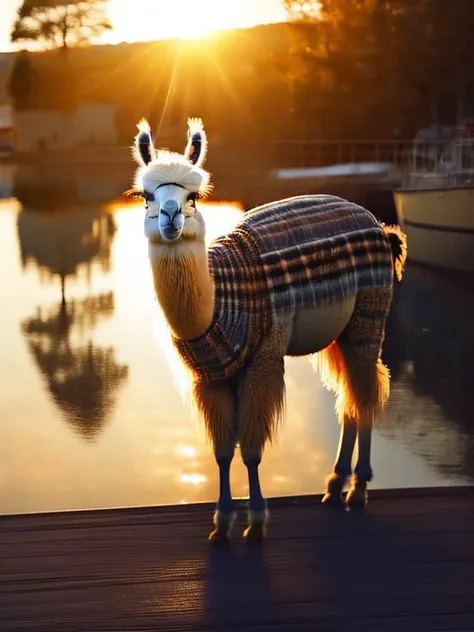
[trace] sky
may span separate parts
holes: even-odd
[[[110,0],[109,9],[113,30],[103,40],[108,43],[117,43],[123,41],[137,41],[179,37],[201,36],[210,31],[225,28],[253,26],[257,24],[281,21],[285,20],[285,13],[281,0]],[[0,51],[12,50],[9,39],[16,12],[23,0],[0,0]]]

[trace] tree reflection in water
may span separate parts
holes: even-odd
[[[92,264],[97,262],[102,272],[109,272],[111,243],[115,232],[113,217],[100,211],[98,206],[82,206],[49,213],[24,208],[19,214],[17,227],[22,261],[25,268],[31,265],[36,268],[42,281],[49,281],[59,277],[61,286],[61,302],[52,309],[38,307],[35,315],[20,324],[35,362],[45,379],[49,393],[67,421],[82,438],[91,441],[97,438],[113,408],[118,389],[128,377],[128,367],[117,362],[114,349],[100,347],[94,344],[91,333],[98,321],[111,316],[114,310],[114,299],[112,291],[80,300],[68,300],[66,296],[66,280],[84,270],[88,282],[92,274]]]
[[[22,329],[35,362],[44,377],[53,400],[77,433],[87,440],[94,440],[102,429],[113,408],[118,388],[123,384],[128,375],[128,367],[117,363],[113,348],[99,348],[89,339],[86,343],[82,342],[82,334],[75,343],[75,333],[91,329],[99,317],[108,317],[114,311],[112,292],[80,301],[62,302],[53,310],[45,314],[39,307],[35,317],[28,319],[22,323]]]
[[[99,264],[103,272],[108,272],[110,267],[110,248],[116,229],[113,217],[94,207],[89,209],[85,208],[65,209],[59,212],[46,213],[24,207],[19,214],[17,224],[21,258],[23,267],[34,266],[39,273],[42,281],[56,277],[60,278],[62,299],[65,300],[66,278],[75,277],[81,268],[85,270],[88,280],[91,275],[91,265],[93,261]]]

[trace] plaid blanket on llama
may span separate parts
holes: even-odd
[[[276,322],[279,315],[305,308],[312,308],[338,302],[365,287],[390,287],[393,279],[393,266],[390,245],[381,226],[370,212],[363,208],[338,197],[326,195],[310,195],[286,199],[264,205],[247,212],[232,232],[212,242],[209,248],[209,264],[215,287],[215,310],[211,325],[203,335],[190,341],[174,339],[174,343],[185,364],[200,378],[208,382],[230,378],[242,369],[255,353],[263,338]]]

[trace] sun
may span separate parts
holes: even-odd
[[[109,12],[114,31],[106,38],[115,42],[126,41],[140,41],[177,38],[193,38],[202,37],[215,31],[249,25],[254,21],[252,5],[247,2],[240,2],[229,3],[225,0],[132,0],[111,0],[109,7]]]

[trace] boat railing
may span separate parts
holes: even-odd
[[[297,168],[320,167],[335,164],[370,162],[377,163],[391,163],[403,168],[409,163],[414,140],[359,140],[351,141],[335,140],[331,141],[309,140],[283,140],[276,142],[276,160],[279,168]]]
[[[414,141],[412,149],[411,165],[405,172],[404,185],[410,188],[432,188],[460,186],[474,182],[474,138],[460,138],[447,141]]]

